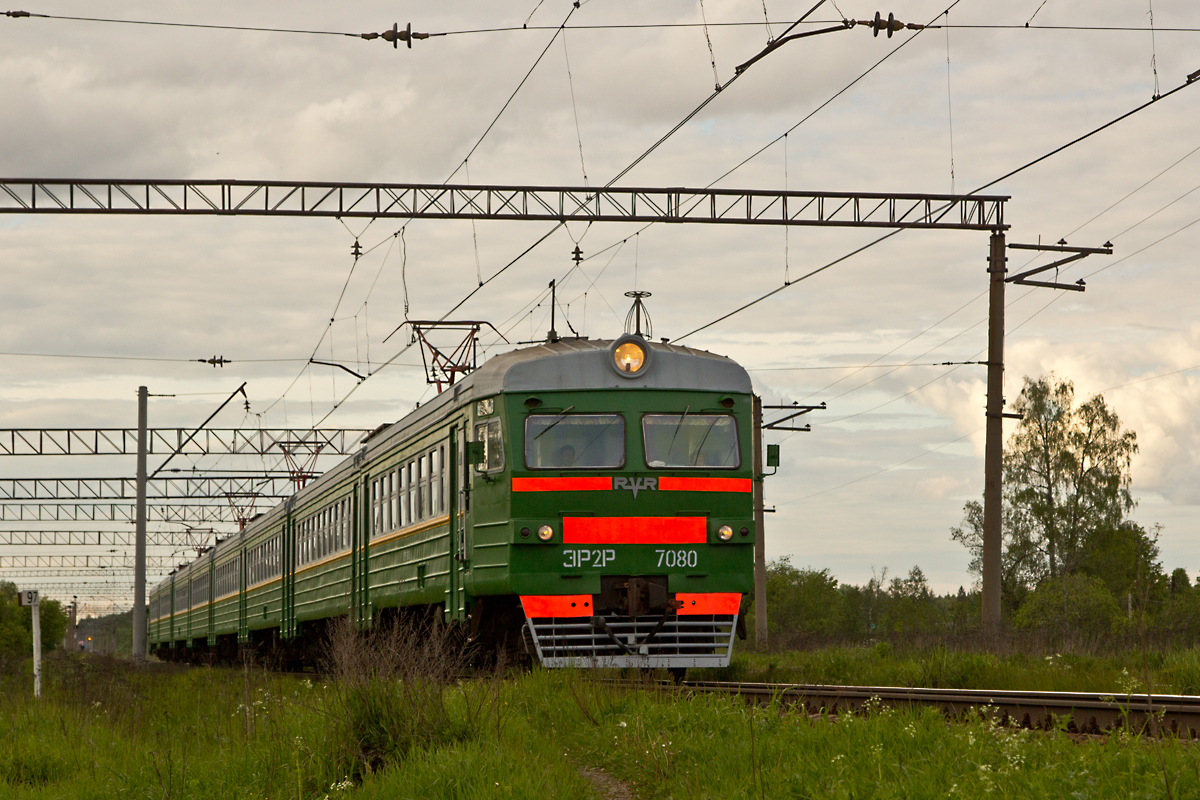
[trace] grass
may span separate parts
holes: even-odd
[[[35,704],[24,675],[0,679],[0,718],[10,723],[0,739],[0,798],[243,798],[317,800],[348,798],[593,798],[599,795],[580,767],[602,768],[644,798],[768,798],[1081,797],[1177,797],[1200,796],[1200,747],[1168,738],[1159,743],[1125,734],[1090,741],[1061,732],[1037,733],[999,729],[982,720],[949,722],[930,709],[886,710],[838,718],[789,713],[777,707],[752,709],[714,696],[682,698],[655,690],[614,690],[577,673],[536,671],[505,682],[486,678],[462,682],[413,673],[378,675],[343,667],[336,681],[270,674],[257,669],[182,669],[160,665],[136,670],[115,660],[73,656],[48,659],[43,701]],[[840,652],[738,657],[746,670],[775,657],[778,670],[844,669],[878,683],[886,675],[990,675],[1003,669],[966,660],[911,673],[911,656]],[[1108,680],[1119,661],[1071,666],[1090,680]],[[1062,665],[1040,666],[1031,659],[1024,676],[1047,681]],[[1164,676],[1174,662],[1165,657],[1158,669]]]
[[[694,679],[819,684],[1065,691],[1126,693],[1132,684],[1136,691],[1145,692],[1143,655],[1135,651],[1112,655],[1062,654],[1039,656],[1016,653],[1002,655],[937,647],[901,652],[884,643],[868,647],[837,646],[814,650],[770,653],[738,652],[729,668],[720,670],[693,670],[688,673]],[[1200,694],[1200,649],[1179,649],[1148,653],[1152,688],[1155,693]]]

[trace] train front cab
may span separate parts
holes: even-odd
[[[503,515],[511,519],[510,581],[524,614],[524,639],[544,667],[718,668],[729,664],[743,597],[752,589],[754,529],[752,507],[752,395],[748,373],[729,359],[676,346],[652,345],[633,335],[611,342],[581,342],[556,348],[554,355],[516,365],[506,373],[503,393],[475,404],[475,439],[484,443],[476,484],[475,524]]]

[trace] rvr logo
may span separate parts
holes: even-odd
[[[635,500],[640,490],[658,490],[657,479],[653,477],[643,478],[635,478],[615,477],[613,480],[613,486],[614,490],[619,490],[626,489],[632,491]]]

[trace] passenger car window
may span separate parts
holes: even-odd
[[[735,418],[730,415],[694,414],[645,414],[642,420],[647,465],[652,468],[707,468],[732,469],[740,466],[740,452]]]
[[[574,469],[619,468],[625,464],[624,418],[616,414],[549,414],[527,416],[525,426],[525,463],[529,469]]]
[[[502,438],[501,423],[500,419],[494,419],[475,425],[475,440],[484,444],[484,453],[483,460],[475,465],[479,471],[489,472],[501,470],[504,465],[503,443]]]

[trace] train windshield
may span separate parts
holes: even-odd
[[[530,415],[526,418],[525,431],[525,465],[530,469],[619,468],[625,464],[624,418],[615,414],[567,414]]]
[[[740,452],[735,418],[731,415],[689,414],[646,414],[642,419],[647,465],[651,468],[721,468],[732,469],[740,466]]]

